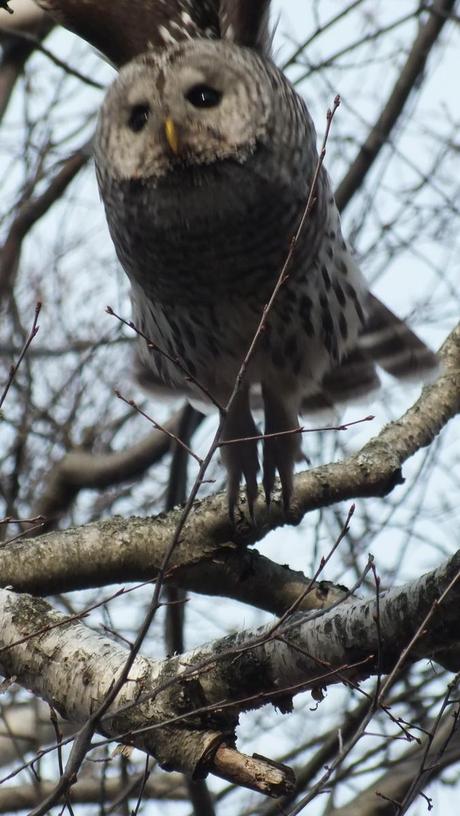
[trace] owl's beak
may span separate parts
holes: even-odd
[[[167,117],[164,122],[164,128],[167,141],[170,148],[172,152],[176,155],[179,153],[180,144],[179,137],[176,125],[171,117]]]

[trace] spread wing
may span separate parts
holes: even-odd
[[[110,61],[118,67],[151,48],[160,48],[174,42],[197,37],[228,39],[268,54],[270,47],[268,21],[270,0],[116,0],[86,0],[37,0],[39,6],[46,11],[58,22],[84,39],[96,48]]]

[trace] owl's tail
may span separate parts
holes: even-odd
[[[377,366],[396,378],[419,380],[430,379],[439,367],[439,359],[412,330],[377,298],[369,293],[366,305],[367,319],[366,325],[361,334],[356,348],[342,360],[339,366],[328,372],[323,379],[321,390],[305,397],[302,403],[302,413],[312,413],[329,409],[335,405],[357,399],[377,389],[380,383]]]
[[[411,377],[424,377],[438,367],[439,362],[437,357],[417,336],[404,321],[400,319],[377,298],[369,293],[367,307],[367,322],[359,341],[359,348],[389,374],[398,378]]]

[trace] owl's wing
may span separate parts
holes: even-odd
[[[84,39],[96,48],[117,67],[119,67],[150,48],[161,47],[177,41],[197,37],[207,37],[218,38],[220,34],[219,0],[135,0],[88,0],[84,3],[80,0],[37,0],[38,5],[47,12],[58,22]]]
[[[147,50],[198,37],[227,39],[241,45],[252,47],[268,55],[270,50],[270,37],[268,23],[270,0],[160,0],[85,0],[36,0],[39,6],[46,11],[58,22],[84,39],[96,48],[114,65],[119,67]]]
[[[267,56],[270,54],[272,39],[269,24],[270,0],[220,0],[219,16],[220,20],[220,32],[222,39],[228,39],[240,45],[253,48]]]

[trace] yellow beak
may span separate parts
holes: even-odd
[[[165,119],[164,125],[165,133],[168,144],[173,153],[177,155],[179,151],[179,138],[176,126],[174,122],[170,116]]]

